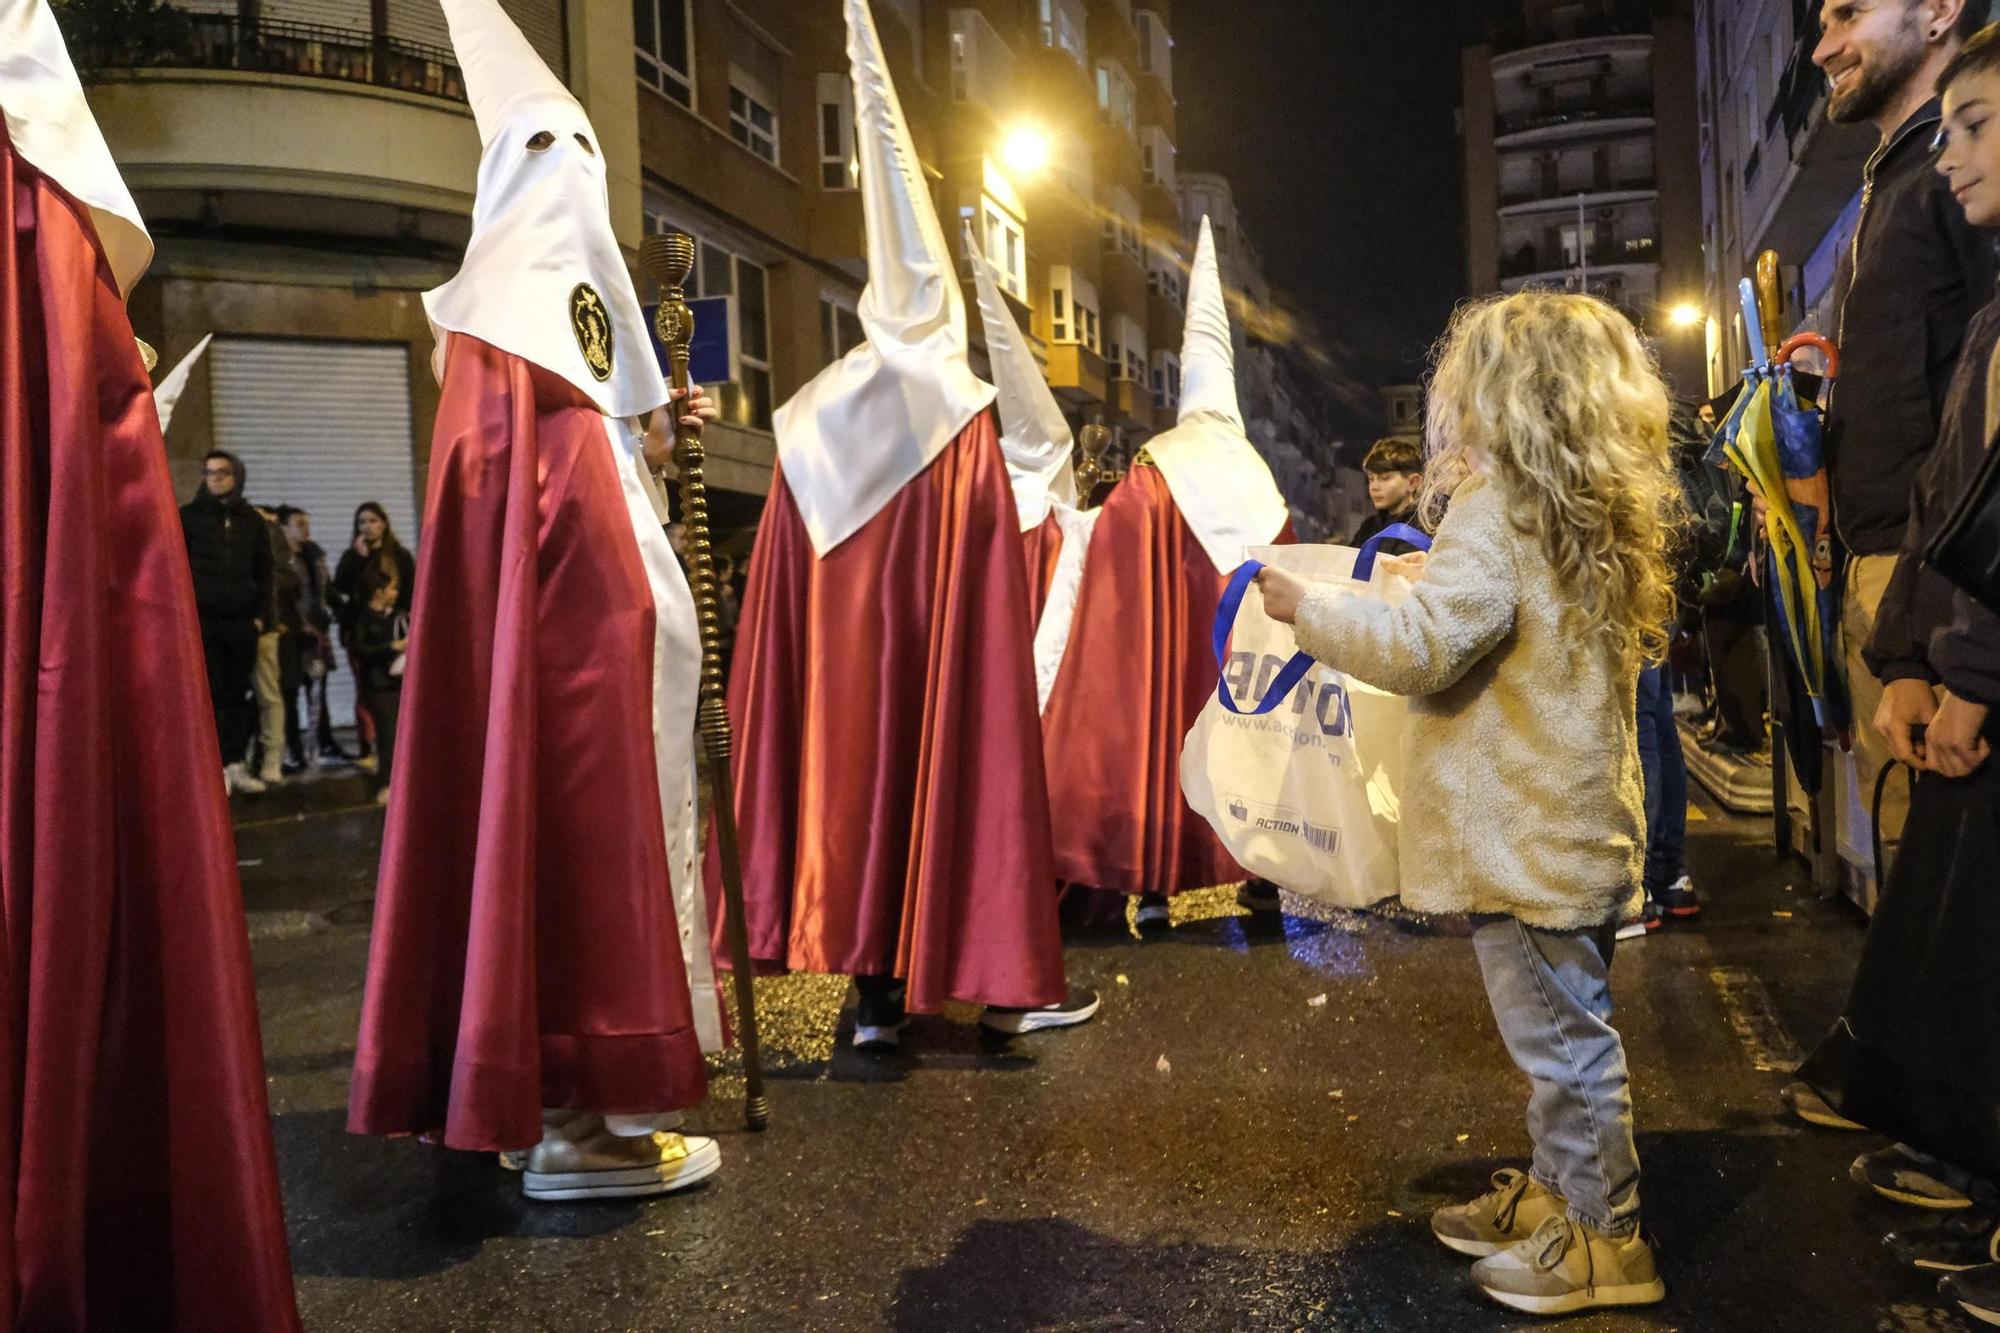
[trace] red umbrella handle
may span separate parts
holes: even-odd
[[[1838,377],[1839,354],[1833,343],[1821,335],[1810,332],[1802,332],[1793,336],[1781,345],[1774,359],[1779,364],[1788,363],[1797,351],[1809,346],[1820,351],[1826,360],[1826,368],[1823,378],[1830,381]]]

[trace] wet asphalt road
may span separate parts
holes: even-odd
[[[346,1135],[341,1125],[359,1005],[380,814],[369,808],[291,818],[274,805],[248,808],[239,836],[300,1306],[314,1332],[500,1330],[1498,1330],[1535,1326],[1484,1302],[1424,1224],[1432,1207],[1480,1192],[1490,1171],[1525,1158],[1524,1093],[1488,1016],[1469,945],[1453,927],[1351,913],[1265,925],[1238,913],[1228,891],[1188,896],[1170,938],[1079,940],[1068,954],[1073,978],[1104,991],[1104,1013],[1088,1027],[994,1046],[978,1037],[969,1010],[915,1022],[905,1058],[869,1060],[845,1049],[853,1003],[841,981],[801,976],[759,983],[774,1071],[772,1129],[747,1135],[727,1063],[694,1126],[722,1138],[724,1173],[692,1194],[641,1204],[529,1205],[491,1158]],[[1573,1330],[1954,1330],[1969,1327],[1938,1307],[1930,1280],[1890,1269],[1877,1237],[1908,1217],[1848,1183],[1846,1164],[1873,1141],[1800,1128],[1776,1110],[1777,1071],[1835,1015],[1862,938],[1856,916],[1793,890],[1758,842],[1760,827],[1711,815],[1693,826],[1695,872],[1711,903],[1706,919],[1622,948],[1613,975],[1633,1063],[1648,1226],[1661,1248],[1669,1301],[1653,1310],[1566,1320]]]

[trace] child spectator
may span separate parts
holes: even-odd
[[[392,554],[378,551],[358,580],[362,606],[352,622],[350,648],[356,664],[362,698],[375,722],[377,757],[377,804],[386,805],[392,777],[393,754],[400,703],[404,655],[407,648],[408,616],[399,610],[402,578]]]
[[[1589,296],[1528,292],[1477,303],[1459,313],[1442,347],[1429,401],[1434,476],[1462,458],[1471,473],[1456,489],[1423,580],[1402,604],[1362,601],[1267,568],[1260,578],[1269,615],[1296,624],[1299,646],[1343,673],[1410,698],[1401,848],[1403,899],[1416,910],[1467,914],[1494,1017],[1511,1055],[1530,1081],[1531,1171],[1501,1171],[1489,1195],[1435,1214],[1432,1229],[1450,1249],[1482,1257],[1472,1274],[1481,1290],[1508,1307],[1539,1314],[1661,1301],[1665,1290],[1640,1224],[1639,1171],[1625,1051],[1612,1019],[1609,970],[1617,927],[1641,913],[1645,817],[1635,711],[1640,667],[1661,657],[1675,596],[1665,553],[1680,495],[1668,461],[1668,393],[1634,327],[1615,309]]]

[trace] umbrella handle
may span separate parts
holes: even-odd
[[[1774,360],[1781,364],[1789,362],[1797,351],[1809,347],[1819,350],[1825,358],[1827,365],[1823,378],[1830,381],[1838,377],[1839,354],[1833,343],[1821,335],[1810,332],[1801,332],[1786,340],[1779,348]]]

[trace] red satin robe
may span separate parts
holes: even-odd
[[[904,977],[911,1012],[935,1012],[948,999],[1011,1006],[1055,1004],[1066,996],[1032,658],[1028,579],[1017,513],[991,413],[983,413],[856,535],[817,558],[782,475],[773,482],[749,572],[729,695],[736,736],[736,788],[752,958],[764,969]]]
[[[9,204],[9,243],[0,254],[0,912],[4,912],[0,1034],[0,1330],[297,1330],[241,898],[187,561],[151,391],[122,301],[86,209],[15,153],[0,123],[0,192]]]
[[[1177,509],[1162,474],[1151,466],[1134,466],[1108,498],[1095,528],[1070,642],[1043,718],[1057,873],[1066,881],[1120,894],[1171,894],[1246,878],[1206,821],[1188,809],[1179,786],[1180,756],[1186,736],[1215,687],[1217,676],[1211,641],[1213,621],[1226,582]],[[1082,922],[1104,914],[1085,909],[1074,918]]]
[[[1065,535],[1056,515],[1052,510],[1039,525],[1022,533],[1025,565],[1028,574],[1029,620],[1031,627],[1038,627],[1062,550]]]
[[[672,901],[651,722],[654,607],[602,416],[562,379],[467,335],[452,335],[434,436],[398,745],[350,1109],[350,1130],[381,1134],[440,1132],[448,1147],[518,1151],[541,1140],[543,1107],[621,1114],[663,1113],[701,1101],[706,1086]]]

